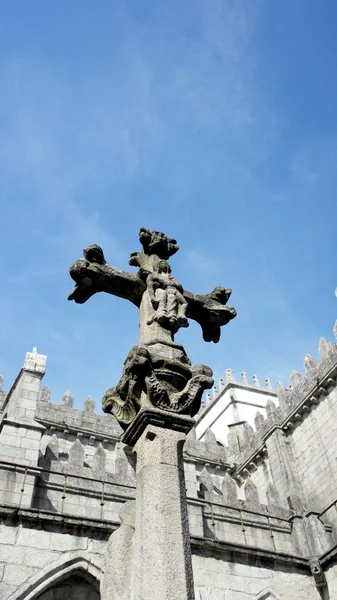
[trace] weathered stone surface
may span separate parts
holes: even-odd
[[[73,396],[69,390],[65,392],[61,399],[61,406],[66,409],[72,408],[73,406],[74,399]]]
[[[74,443],[70,449],[69,454],[68,460],[69,470],[75,470],[79,468],[83,467],[84,460],[85,454],[85,450],[79,438]]]
[[[211,492],[213,492],[214,488],[214,483],[212,478],[206,467],[204,467],[202,471],[198,477],[199,480],[200,490],[202,492],[205,490]]]
[[[216,287],[209,295],[196,295],[186,291],[170,275],[170,268],[166,260],[179,249],[176,242],[162,233],[143,228],[141,228],[139,238],[144,250],[130,254],[130,264],[140,268],[137,274],[126,273],[107,264],[104,257],[102,249],[95,244],[84,249],[84,258],[73,263],[70,269],[70,273],[76,284],[69,296],[70,300],[80,303],[87,301],[94,293],[104,291],[129,300],[138,306],[146,289],[151,288],[149,293],[154,312],[162,312],[161,325],[173,331],[182,326],[186,326],[186,310],[188,305],[189,317],[200,323],[206,341],[218,341],[220,334],[220,327],[236,316],[235,310],[225,306],[232,290],[226,290],[221,287]],[[161,294],[156,294],[156,290],[161,290]]]
[[[264,423],[265,419],[263,415],[258,411],[257,410],[254,420],[256,429],[259,429]]]
[[[185,472],[192,540],[196,597],[205,600],[221,599],[250,600],[317,600],[324,597],[333,599],[337,592],[335,533],[337,520],[334,502],[336,498],[336,403],[337,347],[323,343],[320,361],[288,392],[284,390],[281,405],[260,424],[257,436],[242,424],[233,428],[233,444],[230,450],[217,445],[215,435],[209,430],[202,443],[191,432],[186,448]],[[103,417],[69,407],[57,406],[37,399],[41,373],[23,369],[9,395],[5,410],[11,408],[12,419],[4,418],[0,428],[1,461],[0,470],[0,600],[38,597],[42,600],[98,600],[97,588],[100,576],[97,567],[93,589],[90,580],[93,566],[102,561],[111,532],[119,525],[118,514],[123,503],[135,494],[131,451],[124,452],[122,443],[116,448],[121,431],[112,416]],[[152,483],[150,502],[161,506],[160,485],[173,461],[170,445],[161,440],[158,464],[150,458],[142,463],[143,481]],[[155,443],[153,427],[164,433],[166,427],[173,427],[176,414],[151,408],[158,420],[153,426],[146,409],[138,413],[139,423],[128,431],[130,443],[150,432],[150,443]],[[123,558],[117,574],[130,576],[130,567],[125,565],[126,559],[135,557],[133,551],[125,553],[117,551],[117,537],[112,536],[108,554],[115,565]],[[69,452],[78,433],[83,447],[73,469],[69,472]],[[248,477],[253,481],[262,504],[244,498],[244,483]],[[34,587],[37,581],[47,581],[50,576],[59,577],[59,583],[40,593]],[[101,477],[101,450],[95,457],[95,450],[101,442],[106,456],[105,478]],[[208,473],[209,477],[203,498],[197,495],[198,484]],[[63,571],[64,565],[75,570],[79,564],[84,580]],[[226,495],[235,485],[239,497],[230,502]],[[183,435],[192,421],[186,415],[179,435]],[[133,590],[132,584],[121,584],[119,595]],[[163,508],[169,507],[171,488],[167,488]],[[49,466],[40,460],[45,451],[50,457]],[[134,543],[133,526],[129,525],[131,548]],[[169,359],[182,349],[171,347]],[[235,434],[240,450],[234,455]],[[114,469],[119,459],[124,467]],[[238,483],[228,476],[228,472],[232,473]]]
[[[106,453],[101,443],[100,443],[97,448],[95,453],[93,457],[93,461],[92,466],[93,473],[102,478],[104,478],[106,473],[106,462],[107,460]]]
[[[153,353],[151,347],[138,345],[131,350],[125,362],[122,377],[117,386],[108,390],[103,399],[103,411],[112,412],[124,429],[133,421],[139,409],[149,404],[161,409],[174,412],[194,415],[198,412],[203,391],[213,385],[212,370],[202,365],[191,367],[186,355],[183,360],[171,359]]]
[[[326,338],[321,337],[319,341],[318,350],[321,358],[326,358],[329,354],[331,350],[333,347],[332,343],[328,340],[324,339]]]
[[[304,363],[304,367],[306,372],[308,372],[316,368],[317,364],[317,360],[312,356],[308,354],[305,356]]]
[[[142,434],[135,445],[137,456],[137,486],[134,567],[137,576],[134,582],[134,600],[157,600],[161,598],[168,600],[194,600],[193,579],[186,499],[182,451],[186,435],[180,432],[164,429],[149,425]]]
[[[133,596],[133,591],[134,583],[133,562],[135,522],[135,503],[132,501],[126,503],[123,507],[120,515],[121,525],[116,531],[112,533],[107,544],[105,556],[105,563],[104,576],[101,589],[101,600],[131,600]]]
[[[237,501],[237,487],[235,482],[228,472],[226,472],[223,479],[222,487],[222,491],[224,499],[230,503],[236,503]]]
[[[244,492],[245,496],[247,502],[251,504],[255,504],[257,507],[260,503],[260,501],[257,487],[251,479],[248,479],[245,484],[244,488]]]
[[[77,261],[70,267],[70,273],[76,284],[69,296],[70,300],[82,303],[98,292],[103,291],[128,299],[140,308],[140,344],[132,348],[125,362],[122,377],[117,386],[109,389],[103,399],[104,412],[112,412],[124,429],[128,426],[145,403],[170,411],[192,415],[198,412],[203,391],[213,386],[212,371],[203,365],[192,366],[183,348],[174,343],[174,334],[182,327],[188,327],[188,318],[194,319],[201,325],[205,341],[218,341],[220,337],[220,328],[236,316],[235,310],[226,306],[232,290],[218,287],[207,295],[198,295],[185,291],[182,286],[172,275],[167,259],[178,250],[177,242],[160,232],[142,228],[139,235],[143,250],[131,254],[130,265],[140,267],[136,275],[124,272],[107,264],[102,250],[97,244],[84,249],[84,258]]]
[[[46,448],[45,457],[46,461],[50,462],[50,461],[54,460],[58,460],[59,456],[59,444],[57,436],[54,433],[48,444]]]
[[[88,413],[93,414],[95,413],[95,402],[91,396],[88,396],[84,403],[84,411]]]
[[[50,400],[51,395],[51,391],[49,387],[46,385],[42,387],[42,388],[39,395],[39,401],[42,402],[49,402]]]
[[[294,370],[293,370],[291,374],[290,379],[291,388],[293,389],[300,383],[302,379],[302,375],[298,372]]]

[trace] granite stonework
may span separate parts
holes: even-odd
[[[139,308],[139,343],[132,347],[125,361],[120,381],[105,393],[102,403],[103,411],[114,416],[124,431],[121,441],[131,447],[137,456],[134,543],[127,544],[122,554],[128,554],[129,572],[125,579],[125,567],[106,560],[103,587],[106,600],[114,600],[116,593],[113,582],[124,580],[123,597],[135,600],[195,600],[185,477],[183,463],[183,448],[187,435],[194,425],[193,418],[200,408],[203,391],[211,388],[214,382],[212,370],[206,365],[192,365],[183,347],[175,342],[174,337],[178,330],[189,326],[189,318],[200,323],[205,341],[218,343],[222,327],[236,316],[236,310],[226,305],[232,291],[219,286],[206,296],[188,293],[172,274],[168,259],[179,250],[177,241],[158,231],[142,228],[138,234],[142,249],[131,254],[129,264],[138,268],[136,275],[114,268],[106,262],[102,249],[95,244],[84,249],[84,256],[70,266],[70,275],[76,283],[68,298],[80,304],[85,302],[95,293],[106,292],[130,301]],[[80,441],[76,440],[68,460],[70,467],[84,460],[84,449]]]
[[[337,592],[337,571],[336,396],[337,346],[332,344],[315,367],[315,374],[308,372],[292,391],[280,390],[278,399],[283,415],[277,422],[273,414],[251,432],[240,425],[244,442],[239,451],[234,438],[225,446],[219,445],[211,430],[198,442],[193,428],[187,435],[183,453],[195,593],[197,600],[245,600],[334,598]],[[98,415],[94,411],[92,398],[85,402],[83,410],[74,409],[71,393],[66,393],[59,403],[53,404],[50,391],[40,383],[44,374],[29,362],[24,365],[9,392],[2,392],[0,435],[1,458],[0,469],[0,600],[36,599],[57,600],[65,594],[72,600],[104,600],[104,571],[109,570],[116,589],[116,599],[127,600],[120,590],[129,590],[127,561],[120,548],[134,545],[134,532],[129,508],[124,516],[122,509],[135,499],[136,461],[131,449],[121,442],[122,429],[112,415]],[[106,567],[107,555],[120,566],[115,573]]]

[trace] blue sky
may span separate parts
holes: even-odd
[[[123,300],[98,294],[81,307],[65,300],[73,284],[68,274],[69,264],[82,255],[82,248],[91,243],[100,243],[110,264],[126,269],[130,252],[138,249],[138,229],[143,226],[161,230],[178,240],[180,251],[170,260],[175,275],[188,290],[205,294],[218,284],[233,288],[231,301],[239,316],[224,329],[219,344],[204,344],[197,323],[177,335],[193,362],[211,365],[217,378],[230,366],[238,377],[241,371],[288,383],[292,368],[302,371],[305,353],[316,355],[319,336],[333,339],[332,329],[336,316],[336,287],[337,81],[337,4],[332,0],[275,0],[171,0],[124,1],[64,0],[53,2],[17,0],[0,4],[0,105],[1,277],[0,366],[7,390],[22,364],[26,352],[35,346],[48,356],[46,382],[51,388],[54,403],[69,387],[79,408],[90,393],[99,405],[105,390],[119,380],[123,361],[138,336],[138,310]]]

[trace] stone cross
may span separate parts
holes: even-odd
[[[108,265],[100,246],[92,245],[84,249],[84,257],[71,264],[70,275],[76,283],[68,298],[80,304],[87,301],[93,294],[104,291],[130,301],[140,309],[140,341],[130,351],[125,361],[122,376],[117,385],[109,389],[103,397],[103,410],[114,415],[124,430],[122,441],[133,447],[137,455],[137,480],[134,542],[130,547],[133,554],[127,569],[113,561],[107,562],[103,600],[194,600],[192,567],[182,449],[187,434],[194,424],[192,417],[199,411],[203,391],[213,386],[212,369],[203,365],[192,365],[183,347],[174,341],[174,334],[181,328],[188,326],[188,318],[196,321],[201,325],[204,341],[219,342],[220,328],[236,316],[236,311],[226,305],[232,290],[217,286],[210,294],[199,295],[186,291],[171,273],[168,259],[178,251],[177,241],[160,232],[142,228],[138,234],[143,250],[131,254],[129,264],[138,268],[137,273],[129,273]],[[124,534],[115,534],[120,537],[111,544],[120,542]]]

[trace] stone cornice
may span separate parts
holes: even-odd
[[[116,521],[108,521],[100,519],[92,519],[64,514],[57,513],[45,510],[30,508],[20,508],[16,505],[0,505],[0,519],[16,523],[19,521],[23,523],[38,525],[41,527],[56,529],[60,528],[68,530],[80,529],[86,533],[90,530],[96,537],[108,536],[121,524]]]
[[[191,539],[192,550],[202,551],[204,556],[207,551],[211,553],[215,552],[221,554],[224,559],[226,554],[230,562],[239,561],[248,562],[251,566],[253,560],[260,567],[275,568],[276,564],[294,566],[310,571],[309,559],[294,555],[253,547],[220,541],[218,540],[193,536]]]

